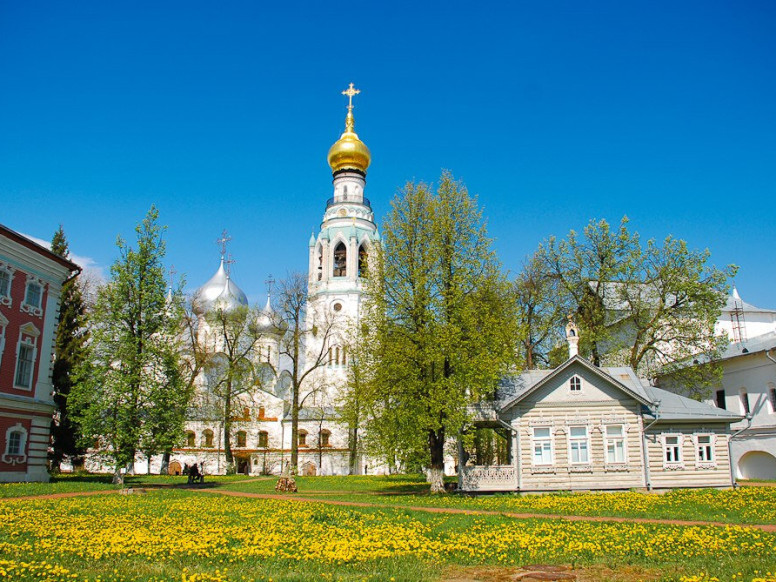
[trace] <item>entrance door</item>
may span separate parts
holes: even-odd
[[[180,463],[176,461],[173,461],[169,463],[168,470],[168,474],[171,475],[181,475],[182,469]]]
[[[250,474],[250,465],[249,458],[236,458],[237,466],[237,473],[248,475]]]

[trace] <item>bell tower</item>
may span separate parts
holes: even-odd
[[[365,280],[369,255],[379,240],[379,236],[370,202],[365,196],[366,174],[371,161],[370,151],[355,132],[353,97],[361,92],[352,83],[341,93],[349,98],[344,131],[328,152],[328,160],[333,176],[333,192],[327,203],[319,233],[312,235],[309,244],[309,294],[311,302],[320,307],[324,305],[336,315],[358,316],[358,308]]]

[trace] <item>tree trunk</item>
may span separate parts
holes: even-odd
[[[159,474],[161,475],[165,475],[169,473],[169,464],[171,455],[170,451],[165,451],[163,454]]]
[[[349,432],[349,475],[358,475],[358,457],[357,453],[358,447],[358,429],[355,425]]]
[[[118,466],[117,466],[114,471],[112,482],[113,484],[120,485],[124,485],[124,475],[121,471],[122,467]]]
[[[293,389],[292,416],[291,449],[291,470],[294,475],[298,474],[298,434],[299,408],[299,386],[294,384]]]
[[[228,475],[231,472],[234,462],[231,446],[230,438],[231,424],[231,400],[230,396],[225,397],[224,410],[224,416],[223,437],[224,449],[226,464],[226,471]],[[231,395],[231,381],[227,385],[227,393]]]
[[[428,434],[428,440],[431,459],[431,465],[428,471],[427,477],[430,484],[430,492],[433,494],[444,493],[444,443],[445,439],[444,430],[443,428],[436,431],[430,430]]]

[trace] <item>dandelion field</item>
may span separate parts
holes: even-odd
[[[651,573],[648,580],[776,580],[766,572],[776,572],[776,534],[737,526],[681,526],[661,524],[574,522],[546,519],[517,520],[498,516],[423,513],[388,507],[355,508],[280,500],[225,497],[216,493],[182,490],[160,490],[141,495],[109,495],[56,499],[21,499],[0,501],[0,576],[16,580],[98,580],[102,581],[157,580],[440,580],[447,565],[488,565],[508,567],[529,564],[569,564],[576,567],[605,566],[609,568],[632,567]]]

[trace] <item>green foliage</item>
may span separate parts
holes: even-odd
[[[445,172],[435,193],[427,184],[408,184],[396,197],[383,228],[383,245],[371,277],[364,314],[366,336],[360,340],[370,386],[361,398],[369,413],[367,431],[389,458],[393,456],[407,464],[423,450],[423,464],[432,469],[432,489],[440,489],[446,437],[455,436],[467,421],[467,405],[492,396],[499,379],[515,361],[516,316],[511,289],[502,274],[475,199],[470,197],[464,185]]]
[[[116,479],[121,480],[119,469],[132,464],[137,451],[153,454],[169,449],[181,436],[188,395],[181,382],[179,357],[180,349],[179,341],[182,317],[182,297],[179,289],[167,297],[163,261],[165,246],[162,236],[164,228],[158,225],[158,212],[153,206],[137,229],[137,250],[130,247],[122,239],[117,240],[120,256],[111,267],[111,280],[99,288],[92,318],[92,336],[87,359],[78,367],[78,381],[71,394],[72,409],[82,434],[82,445],[93,446],[98,442],[101,453],[111,459],[116,470]]]
[[[599,365],[628,365],[644,376],[672,373],[698,398],[719,374],[719,368],[713,364],[701,367],[691,365],[695,361],[713,361],[726,346],[726,338],[715,334],[714,326],[725,300],[728,289],[728,279],[735,274],[736,267],[729,266],[721,270],[709,264],[710,252],[689,249],[686,242],[669,236],[660,244],[651,239],[643,245],[638,233],[630,233],[625,217],[614,231],[605,220],[591,221],[580,236],[572,230],[564,240],[549,239],[538,249],[535,259],[540,265],[541,272],[551,274],[557,292],[553,297],[557,313],[573,313],[580,328],[580,353]]]
[[[53,398],[57,407],[57,413],[51,427],[52,445],[49,458],[53,467],[58,468],[64,457],[69,455],[75,462],[84,455],[85,449],[78,445],[78,436],[76,428],[71,418],[71,412],[68,408],[68,398],[74,383],[75,368],[83,364],[86,357],[86,344],[89,338],[85,302],[77,279],[71,278],[62,285],[59,319],[55,333],[54,350],[54,361],[52,371]],[[69,246],[61,225],[52,238],[51,251],[64,258],[69,258]]]

